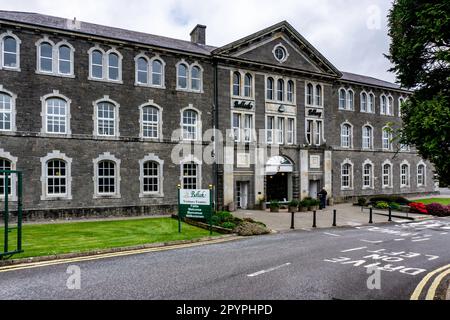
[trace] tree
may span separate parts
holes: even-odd
[[[389,22],[391,42],[390,52],[387,58],[395,65],[390,71],[395,72],[401,86],[413,91],[412,95],[402,107],[402,118],[404,125],[400,133],[402,143],[416,147],[420,155],[434,164],[437,173],[444,184],[450,184],[450,0],[395,0],[389,15]]]

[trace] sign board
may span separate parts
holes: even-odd
[[[207,219],[211,217],[212,211],[212,201],[211,190],[189,190],[181,189],[179,195],[179,215],[182,217],[198,219]]]

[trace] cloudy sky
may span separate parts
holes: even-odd
[[[76,18],[83,21],[118,27],[181,39],[189,40],[189,34],[193,27],[198,23],[207,25],[207,44],[215,46],[221,46],[238,39],[283,20],[287,20],[304,36],[329,60],[340,70],[373,76],[388,81],[395,81],[395,76],[387,71],[390,67],[390,62],[382,55],[388,52],[390,39],[387,35],[387,15],[391,5],[391,0],[220,0],[72,0],[0,0],[0,9],[35,12],[67,18]]]

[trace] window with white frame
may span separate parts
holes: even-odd
[[[154,59],[152,62],[152,68],[151,72],[152,76],[152,84],[153,86],[162,87],[164,86],[164,63],[159,59]]]
[[[46,37],[45,37],[36,43],[37,51],[38,55],[37,70],[38,73],[48,74],[56,76],[69,77],[74,77],[74,54],[75,50],[73,46],[65,40],[62,41],[56,44]]]
[[[353,164],[348,160],[346,160],[341,166],[341,189],[344,190],[349,190],[353,188]]]
[[[246,142],[247,143],[252,142],[253,122],[253,115],[251,114],[244,114],[244,130],[243,128],[244,142]]]
[[[90,73],[89,80],[97,80],[111,82],[122,83],[122,64],[123,56],[114,48],[112,48],[106,52],[101,48],[99,46],[95,46],[89,50],[90,69]]]
[[[21,40],[10,31],[7,32],[0,35],[0,69],[15,70],[20,70],[20,50]]]
[[[383,173],[382,177],[383,181],[383,188],[391,188],[393,187],[392,170],[392,164],[387,162],[386,161],[383,165]]]
[[[309,145],[312,145],[313,143],[313,138],[314,122],[316,121],[312,120],[306,120],[305,134],[306,140]]]
[[[339,91],[339,109],[344,110],[348,109],[347,108],[347,91],[345,89],[341,88]]]
[[[323,123],[323,121],[319,120],[321,121],[317,120],[315,124],[315,132],[314,143],[317,147],[318,146],[322,144]]]
[[[141,107],[142,123],[142,138],[158,139],[160,136],[160,110],[157,106],[147,105]]]
[[[106,101],[101,102],[97,103],[97,136],[113,137],[117,136],[116,135],[116,107],[113,103]]]
[[[318,84],[308,83],[306,85],[306,105],[309,106],[319,107],[323,107],[323,89],[322,85]]]
[[[353,129],[352,125],[348,123],[344,123],[341,127],[341,147],[346,148],[350,148],[352,147],[352,143]]]
[[[233,75],[233,95],[238,97],[241,96],[241,74],[238,72],[234,72]]]
[[[49,42],[42,42],[39,46],[39,70],[40,72],[49,73],[53,73],[53,48],[54,44]]]
[[[152,59],[148,59],[148,57],[140,53],[135,59],[136,63],[136,84],[139,85],[157,87],[164,87],[164,73],[165,65],[163,61],[158,57]]]
[[[61,98],[57,97],[50,97],[45,100],[45,132],[51,134],[68,134],[68,118],[69,110],[67,101]]]
[[[71,183],[72,179],[71,174],[71,169],[72,159],[67,157],[66,155],[58,151],[54,151],[45,157],[41,158],[42,172],[41,180],[42,184],[42,195],[41,200],[63,199],[70,200],[72,199],[71,192]]]
[[[63,74],[68,75],[72,74],[72,52],[70,47],[66,45],[60,45],[58,49],[58,70],[59,74]]]
[[[320,85],[316,85],[315,96],[315,105],[318,106],[322,106],[322,86]]]
[[[252,97],[252,96],[253,79],[251,75],[247,73],[244,78],[244,96],[247,97]]]
[[[284,144],[284,140],[285,120],[284,118],[278,117],[277,120],[276,134],[277,144]]]
[[[354,111],[354,91],[351,89],[340,88],[339,93],[339,109],[341,110]]]
[[[148,84],[149,82],[149,63],[146,57],[139,57],[136,61],[136,79],[138,84]]]
[[[401,187],[404,188],[409,187],[410,185],[410,167],[408,163],[403,163],[401,166]]]
[[[375,113],[375,95],[373,93],[369,93],[368,97],[367,112],[370,113]]]
[[[295,142],[295,119],[291,118],[288,118],[287,135],[287,144],[290,145],[294,144]]]
[[[285,101],[284,100],[285,90],[285,84],[284,80],[280,79],[277,82],[277,100],[281,102]]]
[[[274,129],[275,117],[271,116],[269,116],[267,117],[266,132],[266,140],[268,144],[272,144],[274,141]]]
[[[371,126],[367,125],[365,126],[364,126],[362,131],[363,133],[363,146],[362,144],[363,149],[373,149],[373,129]]]
[[[312,145],[320,146],[324,141],[323,136],[323,120],[318,120],[306,119],[305,133],[305,137],[307,142],[307,144]]]
[[[12,169],[12,162],[9,160],[4,158],[0,158],[0,171],[11,171]],[[0,172],[0,198],[4,198],[5,196],[5,184],[6,174]],[[8,182],[7,180],[8,186],[8,196],[12,196],[12,184],[11,175],[8,175]]]
[[[233,127],[234,141],[236,142],[240,142],[241,128],[241,114],[239,113],[233,113]]]
[[[107,152],[97,157],[99,158],[93,160],[94,168],[94,178],[93,176],[95,190],[94,199],[105,197],[110,198],[120,198],[120,169],[121,161],[113,156],[108,152]]]
[[[266,96],[267,100],[274,100],[274,79],[272,77],[268,77],[267,79],[266,92]]]
[[[366,92],[362,92],[361,95],[361,112],[368,112],[368,96]]]
[[[392,144],[393,136],[392,131],[390,127],[384,127],[382,131],[382,145],[384,150],[388,150],[388,151],[392,150]]]
[[[183,140],[195,141],[198,137],[198,126],[199,116],[198,114],[195,110],[189,109],[183,111],[182,116],[182,124],[183,136]]]
[[[354,110],[354,93],[350,88],[347,92],[347,110]]]
[[[309,83],[308,82],[306,89],[306,104],[309,105],[313,105],[314,103],[314,88],[313,84]]]
[[[385,114],[390,115],[394,115],[394,100],[392,96],[389,96],[387,102],[388,103],[387,106],[387,113]]]
[[[203,89],[203,70],[199,64],[195,63],[190,65],[183,60],[177,63],[177,90],[189,91],[194,92],[201,92]]]
[[[419,164],[417,167],[417,183],[418,187],[421,187],[426,185],[426,168],[425,164],[421,163],[419,163]]]
[[[2,91],[4,87],[0,86],[0,131],[15,131],[15,102],[16,96],[11,93],[6,91]]]
[[[159,165],[157,162],[153,161],[148,161],[143,164],[143,190],[144,194],[155,194],[159,193],[160,182],[159,181],[160,176],[159,169]]]
[[[182,188],[188,190],[194,190],[199,188],[200,187],[199,182],[199,164],[198,164],[194,162],[188,162],[183,164],[182,165]]]
[[[294,82],[291,80],[288,81],[287,90],[287,101],[293,103],[294,101],[294,93],[295,91]]]
[[[381,106],[380,107],[380,113],[383,115],[387,115],[388,113],[388,100],[386,96],[384,95],[382,95],[380,99]]]
[[[367,162],[363,164],[363,188],[368,189],[373,188],[373,172],[374,174],[373,164],[369,162]]]

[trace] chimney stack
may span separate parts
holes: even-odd
[[[206,27],[207,26],[198,24],[193,30],[190,35],[191,37],[191,42],[204,45],[206,44]]]

